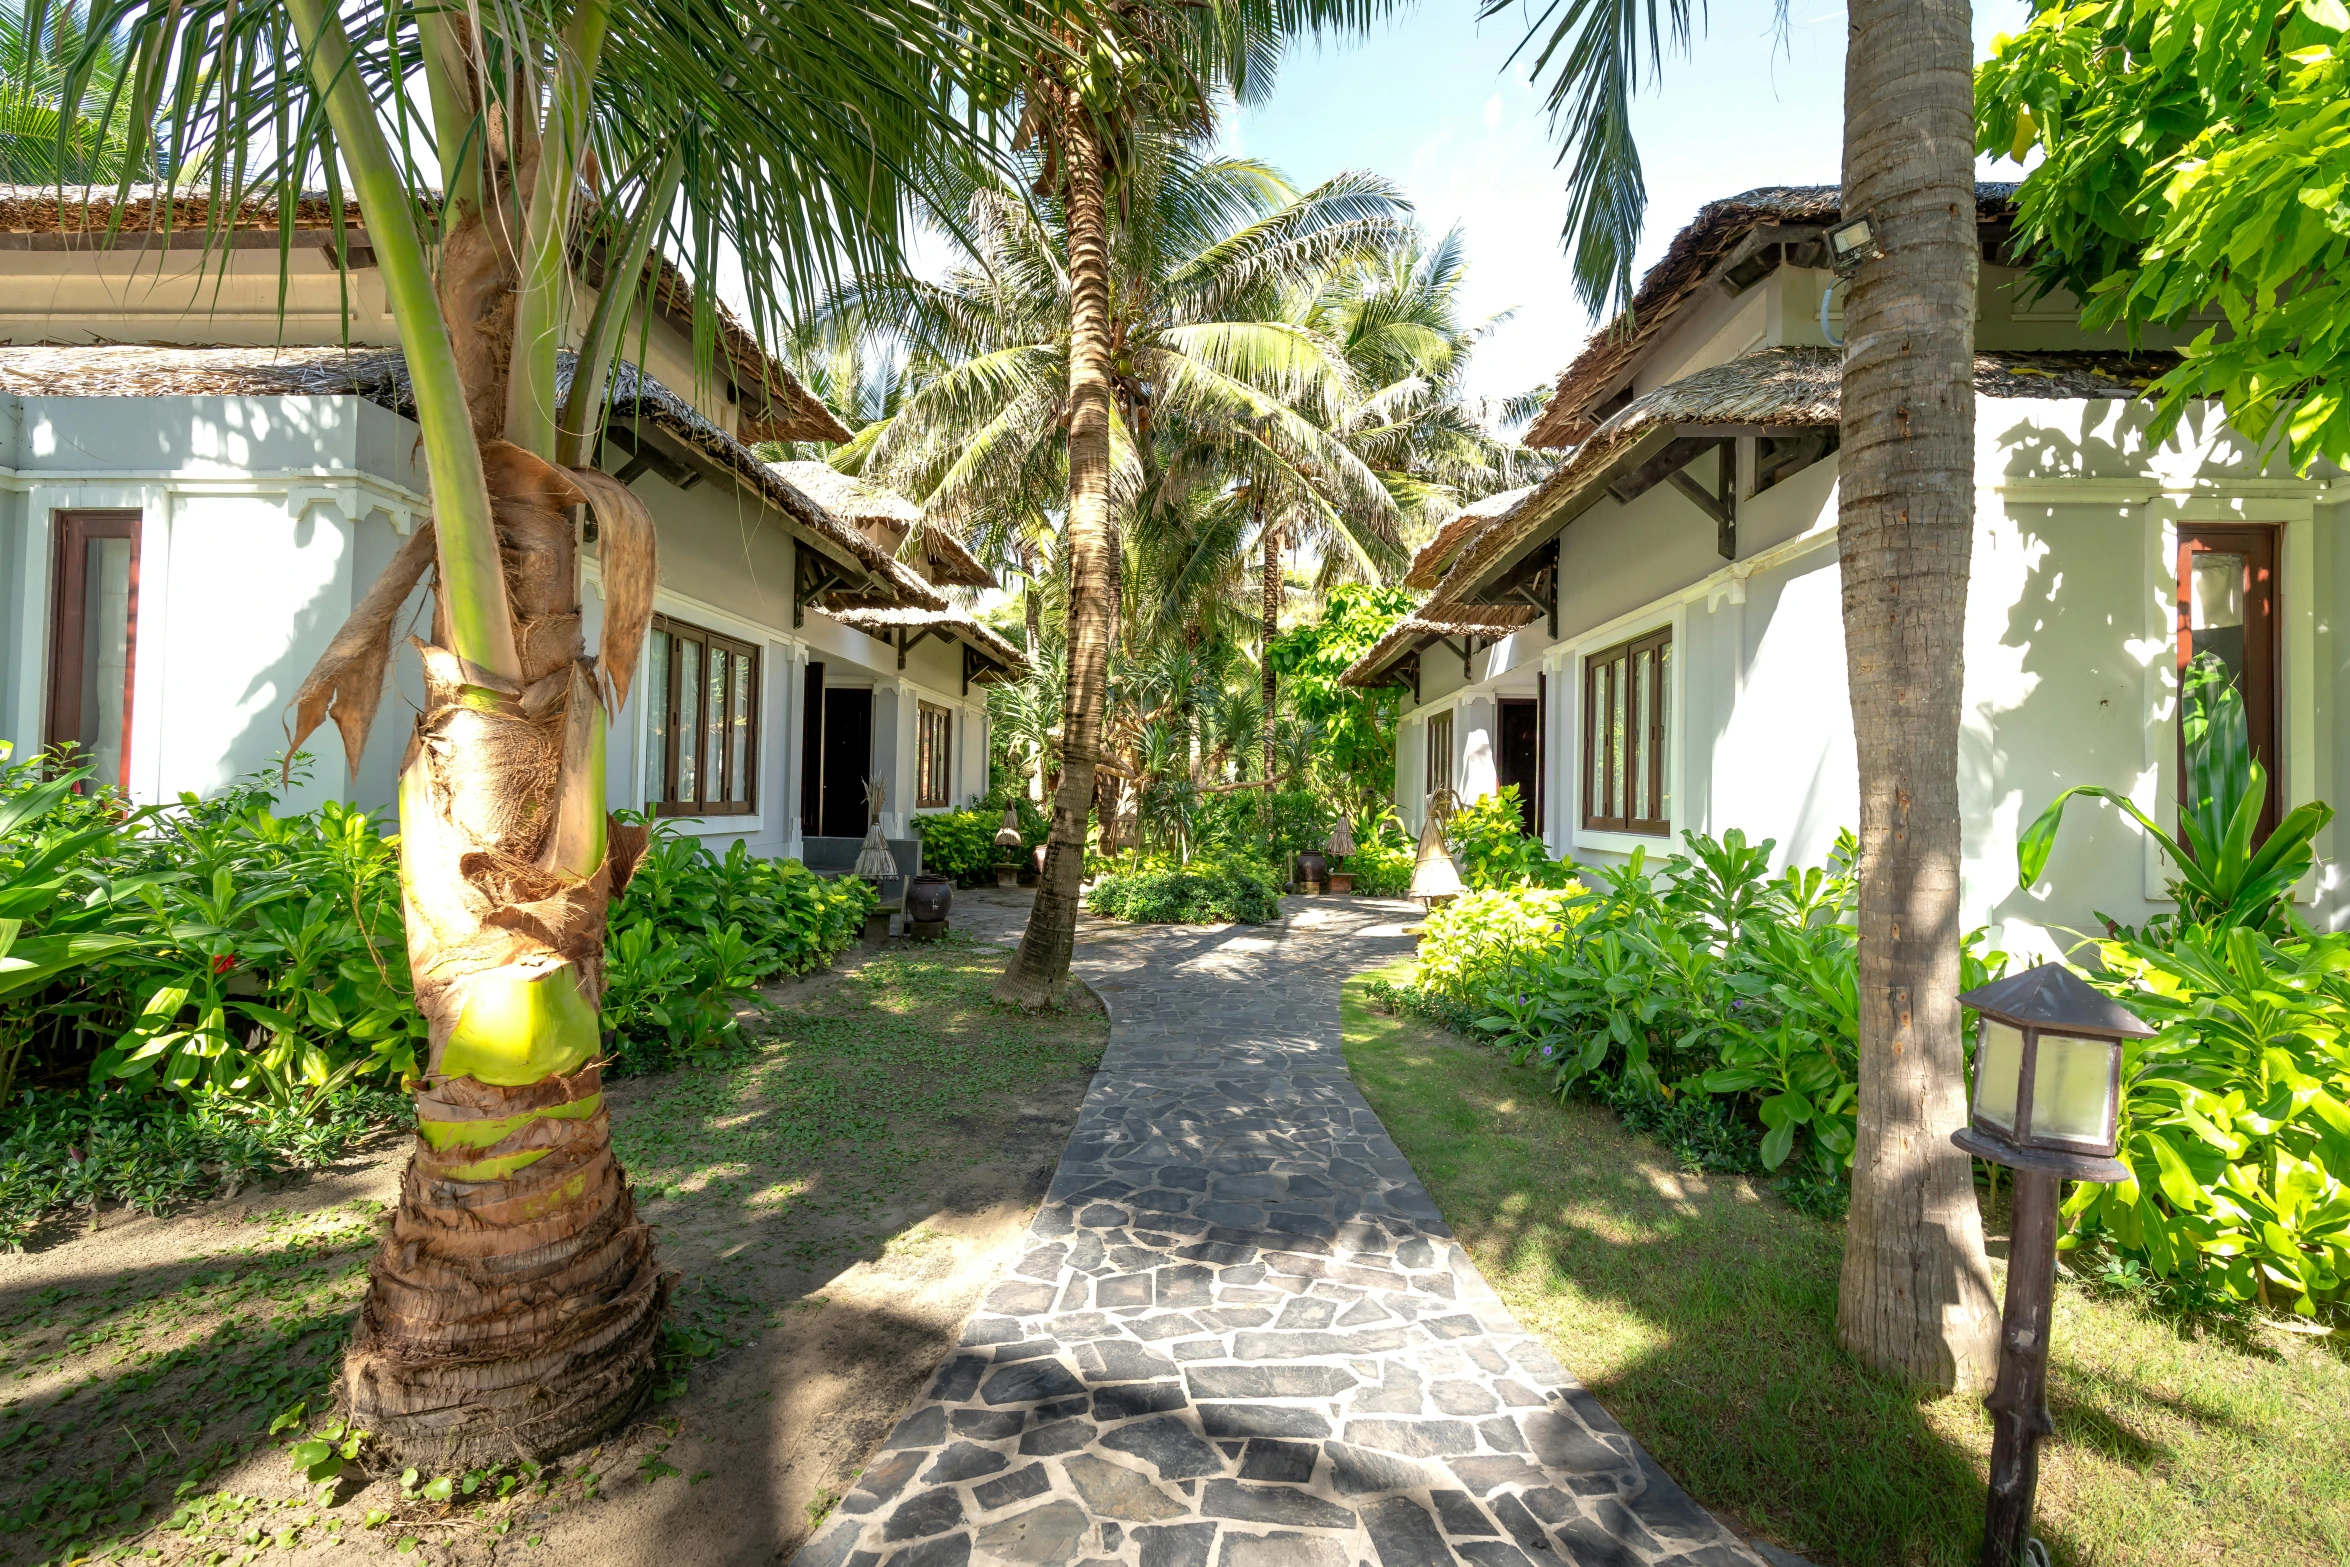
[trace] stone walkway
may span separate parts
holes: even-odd
[[[1109,1567],[1553,1567],[1561,1561],[1592,1567],[1752,1567],[1761,1560],[1683,1492],[1499,1305],[1345,1071],[1337,991],[1345,975],[1409,950],[1406,904],[1291,900],[1285,926],[1215,930],[1095,925],[1082,931],[1076,968],[1109,1005],[1113,1038],[1015,1272],[992,1288],[953,1355],[823,1530],[798,1556],[798,1567]]]

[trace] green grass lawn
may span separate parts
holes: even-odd
[[[671,1377],[650,1414],[719,1421],[695,1402],[726,1357],[790,1314],[824,1304],[807,1296],[852,1263],[921,1242],[924,1216],[1028,1200],[1041,1193],[1109,1032],[1098,1008],[1030,1015],[995,1002],[991,987],[1007,956],[1002,949],[960,941],[870,955],[856,969],[785,990],[736,1047],[670,1072],[612,1084],[613,1138],[643,1211],[661,1230],[661,1261],[684,1274],[671,1303]],[[387,1551],[417,1518],[439,1543],[467,1524],[495,1528],[490,1512],[543,1503],[555,1480],[522,1494],[376,1512],[347,1485],[337,1506],[237,1491],[232,1483],[261,1454],[281,1492],[288,1469],[271,1451],[301,1439],[304,1422],[272,1430],[280,1414],[323,1415],[384,1217],[382,1201],[317,1204],[297,1181],[263,1200],[185,1207],[168,1220],[188,1244],[116,1257],[104,1232],[74,1241],[67,1281],[38,1288],[0,1271],[0,1565],[83,1560],[103,1550],[163,1550],[171,1560],[249,1561],[266,1549],[365,1536]],[[562,1499],[596,1495],[595,1453],[565,1461]],[[846,1376],[827,1363],[795,1374]]]
[[[1625,1130],[1603,1106],[1554,1101],[1530,1072],[1442,1030],[1374,1011],[1363,992],[1369,978],[1407,979],[1409,962],[1349,982],[1344,1001],[1345,1048],[1356,1080],[1495,1289],[1526,1325],[1700,1501],[1754,1533],[1826,1564],[1973,1564],[1978,1556],[1990,1427],[1975,1398],[1919,1396],[1856,1368],[1833,1343],[1841,1227],[1801,1216],[1746,1178],[1684,1175],[1661,1146]],[[2201,1335],[2063,1282],[2056,1301],[2050,1396],[2058,1434],[2043,1451],[2038,1530],[2058,1564],[2350,1563],[2350,1370],[2337,1343],[2263,1329],[2246,1339]]]

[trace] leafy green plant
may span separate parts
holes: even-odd
[[[738,841],[719,857],[691,836],[658,824],[611,919],[602,1017],[618,1074],[659,1070],[702,1051],[731,1044],[740,1034],[735,1015],[769,978],[817,969],[856,939],[878,895],[871,884],[857,877],[821,878],[800,863],[753,857]]]
[[[1481,995],[1486,985],[1510,965],[1537,961],[1566,942],[1569,927],[1590,900],[1579,883],[1562,888],[1467,892],[1436,911],[1428,920],[1419,947],[1418,984],[1465,1000]]]
[[[1522,803],[1516,785],[1508,785],[1457,810],[1446,824],[1446,839],[1463,864],[1463,882],[1473,890],[1493,890],[1517,887],[1562,887],[1571,881],[1571,868],[1551,859],[1541,841],[1524,832]]]
[[[1422,940],[1418,984],[1424,994],[1479,1006],[1473,1028],[1540,1073],[1552,1093],[1601,1097],[1634,1125],[1658,1129],[1684,1157],[1710,1168],[1773,1171],[1791,1200],[1816,1213],[1837,1210],[1854,1145],[1857,1045],[1851,864],[1857,847],[1845,833],[1826,866],[1769,871],[1773,842],[1749,843],[1741,833],[1684,834],[1685,851],[1654,867],[1640,851],[1625,866],[1585,872],[1562,887],[1539,887],[1524,870],[1493,871],[1519,853],[1492,821],[1461,833],[1473,863],[1515,880],[1510,890],[1471,891],[1431,915]],[[2006,960],[1982,949],[1979,931],[1966,944],[1968,983],[1987,979]]]
[[[918,814],[912,818],[912,829],[923,845],[922,869],[945,876],[966,887],[994,885],[997,864],[1018,862],[1025,850],[1043,841],[1046,824],[1032,806],[1027,814],[1037,818],[1033,837],[1022,819],[1022,850],[1009,850],[996,844],[995,837],[1002,827],[1002,804],[953,811]]]
[[[2063,790],[2026,830],[2017,844],[2021,884],[2028,888],[2043,876],[2067,802],[2078,795],[2105,800],[2128,814],[2160,847],[2177,873],[2167,887],[2178,908],[2177,920],[2187,924],[2249,927],[2282,936],[2292,889],[2315,864],[2314,840],[2335,814],[2324,802],[2307,802],[2287,814],[2263,840],[2257,834],[2268,791],[2267,773],[2251,752],[2241,694],[2217,659],[2204,654],[2188,668],[2184,696],[2186,783],[2179,838],[2174,838],[2124,794],[2102,786],[2080,785]]]
[[[1095,914],[1138,922],[1202,924],[1217,923],[1266,923],[1279,918],[1280,878],[1270,866],[1236,858],[1201,856],[1184,865],[1147,865],[1103,875],[1088,893],[1087,906]]]
[[[1390,813],[1362,823],[1355,827],[1357,851],[1346,858],[1343,868],[1354,876],[1354,892],[1365,896],[1394,897],[1407,893],[1415,866],[1414,845]]]
[[[2104,1240],[2163,1279],[2197,1275],[2232,1298],[2311,1317],[2344,1301],[2350,1276],[2350,1008],[2350,934],[2300,931],[2283,941],[2240,927],[2182,929],[2165,943],[2132,937],[2100,943],[2101,983],[2158,1030],[2156,1037],[2125,1046],[2121,1157],[2132,1173],[2119,1184],[2078,1186],[2064,1207],[2073,1225],[2060,1244],[2070,1249]]]

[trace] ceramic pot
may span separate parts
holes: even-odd
[[[930,873],[914,877],[906,895],[905,913],[910,920],[923,923],[940,923],[947,919],[951,903],[952,883],[947,877]]]
[[[1310,892],[1318,891],[1327,874],[1327,864],[1324,855],[1314,849],[1298,853],[1296,874],[1298,880]]]

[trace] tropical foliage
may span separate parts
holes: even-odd
[[[1280,878],[1270,867],[1246,859],[1207,856],[1183,865],[1156,863],[1100,876],[1088,893],[1087,906],[1098,915],[1140,922],[1202,924],[1225,923],[1266,923],[1279,918]]]
[[[115,792],[72,793],[78,769],[44,781],[37,763],[0,770],[0,895],[14,911],[0,922],[0,1103],[9,1119],[0,1186],[39,1198],[32,1214],[104,1193],[141,1205],[233,1188],[267,1167],[307,1167],[336,1156],[387,1113],[382,1094],[404,1088],[419,1072],[424,1034],[401,940],[396,845],[368,815],[332,801],[312,811],[279,815],[269,782],[253,778],[218,796],[133,812]],[[761,982],[822,966],[856,937],[875,893],[855,877],[824,882],[797,863],[757,859],[735,844],[723,858],[669,826],[654,834],[609,929],[602,1020],[616,1073],[654,1070],[731,1041]],[[66,1147],[83,1145],[84,1167],[62,1170]]]
[[[2046,4],[2019,35],[1999,37],[1977,77],[1980,150],[2021,160],[2040,151],[2019,192],[2015,242],[2031,256],[2034,283],[2079,296],[2086,329],[2170,327],[2191,335],[2181,364],[2158,380],[2157,440],[2197,401],[2217,399],[2235,428],[2287,451],[2296,468],[2350,456],[2350,227],[2340,198],[2350,167],[2350,15],[2339,0],[2280,5],[2240,1],[2100,0],[2085,5]]]

